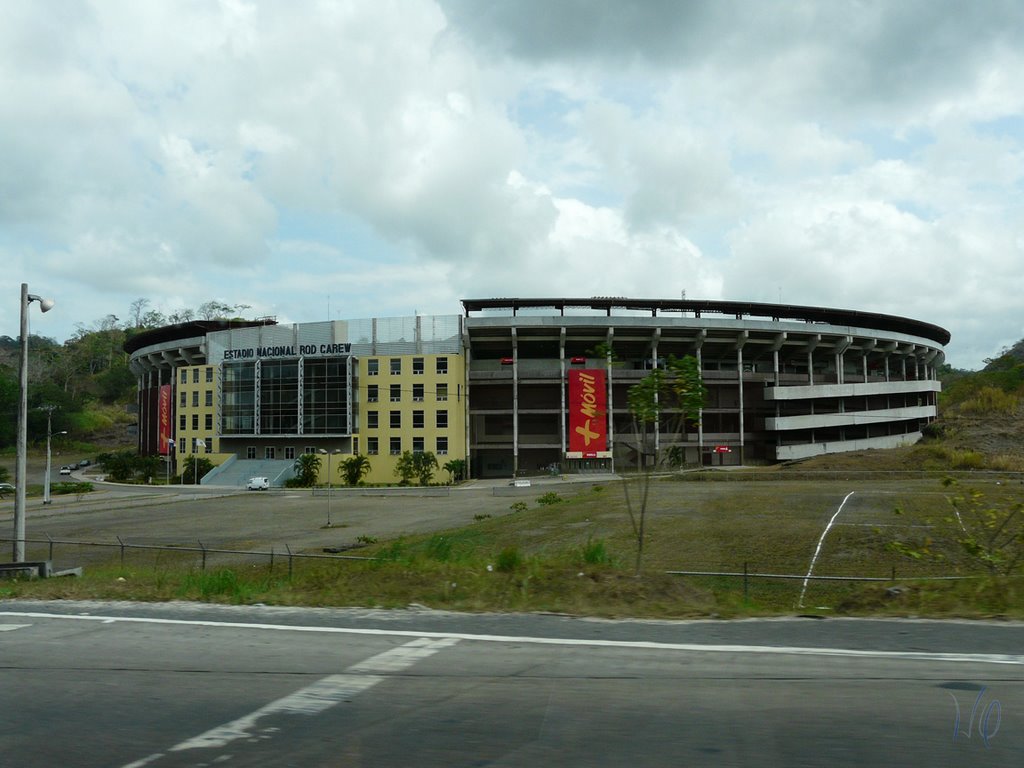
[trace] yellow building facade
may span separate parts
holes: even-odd
[[[465,400],[466,369],[461,348],[461,325],[459,316],[443,316],[324,322],[289,326],[249,323],[185,339],[179,328],[172,344],[163,342],[155,331],[154,342],[132,358],[142,373],[140,391],[141,426],[140,443],[161,454],[170,447],[179,476],[195,458],[206,458],[216,467],[201,481],[205,484],[241,486],[252,476],[267,476],[273,485],[283,485],[295,472],[296,462],[306,453],[320,457],[319,483],[342,484],[344,461],[356,456],[366,456],[370,468],[363,481],[374,485],[400,482],[396,469],[403,453],[433,453],[438,463],[433,482],[445,482],[450,474],[442,468],[450,461],[467,459]],[[193,323],[184,332],[193,331],[202,324]],[[166,370],[168,358],[178,363]]]
[[[376,483],[396,482],[395,470],[399,458],[404,451],[433,453],[440,468],[453,459],[466,459],[464,390],[465,368],[463,355],[446,353],[429,355],[390,355],[365,357],[359,360],[359,427],[356,439],[360,449],[371,461],[371,472],[366,481]],[[448,473],[441,469],[439,475],[446,478]]]

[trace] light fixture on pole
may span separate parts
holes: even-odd
[[[24,562],[25,554],[25,504],[27,477],[27,400],[28,368],[29,304],[33,301],[38,301],[42,312],[48,312],[56,303],[51,299],[45,299],[29,293],[27,284],[22,282],[20,304],[20,332],[19,403],[16,446],[16,480],[17,484],[15,497],[13,558],[14,562]]]
[[[328,469],[328,492],[327,515],[327,528],[331,527],[331,483],[332,479],[331,470],[331,456],[341,453],[341,449],[336,449],[329,451],[322,448],[318,450],[318,453],[327,455]]]
[[[49,505],[51,502],[51,439],[53,434],[51,429],[52,415],[55,406],[46,406],[47,416],[47,439],[46,462],[43,505]],[[68,431],[58,431],[56,435],[66,435]]]
[[[175,441],[171,438],[167,438],[168,450],[165,459],[166,463],[165,474],[165,485],[169,486],[169,480],[170,468],[174,454],[175,448]]]
[[[205,441],[197,439],[195,442],[193,453],[193,461],[194,483],[198,486],[199,480],[197,470],[197,460],[198,450],[201,446],[205,450],[207,447]]]

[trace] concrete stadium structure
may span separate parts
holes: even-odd
[[[139,449],[156,454],[173,438],[178,459],[189,459],[197,448],[221,464],[271,458],[287,462],[304,452],[370,456],[375,466],[370,481],[392,482],[396,457],[406,450],[427,450],[468,461],[471,477],[502,477],[549,471],[619,470],[635,466],[640,459],[626,402],[628,389],[670,357],[696,356],[709,396],[699,421],[679,434],[665,429],[655,437],[659,450],[673,448],[691,464],[769,463],[851,450],[894,447],[919,440],[923,427],[935,417],[939,383],[936,376],[950,333],[936,325],[896,316],[827,308],[703,300],[649,300],[603,297],[465,299],[462,314],[279,325],[272,321],[201,321],[144,332],[126,346],[139,381]],[[586,397],[587,433],[596,438],[594,446],[580,447],[579,397]]]
[[[942,327],[900,317],[836,309],[722,301],[591,298],[587,299],[489,299],[464,301],[471,453],[482,474],[529,471],[553,463],[588,466],[623,467],[637,463],[625,392],[668,356],[697,356],[710,395],[699,426],[683,435],[660,434],[661,447],[682,446],[688,463],[719,464],[762,463],[804,458],[825,453],[898,446],[919,440],[923,426],[935,417],[939,384],[935,375],[950,337]],[[566,457],[565,372],[576,364],[607,369],[610,455],[599,460]],[[613,360],[602,359],[600,350],[612,349]]]

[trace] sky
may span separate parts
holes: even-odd
[[[294,322],[461,312],[460,298],[625,296],[651,299],[700,298],[838,307],[899,315],[937,324],[952,331],[946,362],[972,370],[1024,336],[1024,5],[1017,0],[690,1],[552,0],[290,0],[286,3],[237,0],[6,0],[0,4],[0,291],[0,335],[19,336],[19,284],[58,303],[46,315],[31,309],[31,332],[63,341],[111,314],[126,322],[135,299],[166,315],[210,301],[250,307],[243,314]]]

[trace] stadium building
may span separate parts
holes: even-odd
[[[716,465],[770,463],[844,451],[893,447],[915,442],[935,415],[939,384],[936,375],[950,333],[936,325],[895,316],[828,308],[701,300],[598,299],[464,299],[462,315],[420,316],[281,325],[272,320],[198,321],[151,330],[133,337],[126,347],[139,382],[139,451],[182,461],[203,454],[219,466],[203,482],[240,485],[247,476],[263,475],[280,485],[302,453],[319,453],[334,463],[359,453],[371,459],[369,482],[395,482],[395,462],[404,451],[432,451],[441,463],[464,458],[473,477],[506,477],[550,471],[614,471],[637,466],[639,454],[626,401],[628,389],[670,357],[696,356],[709,394],[704,411],[680,434],[666,430],[656,435],[658,450],[673,449],[690,464]]]

